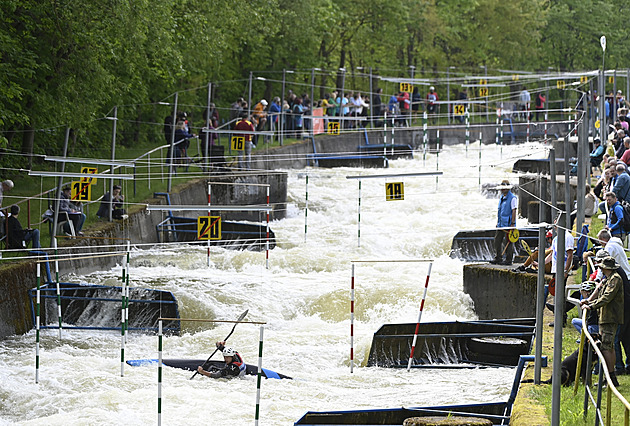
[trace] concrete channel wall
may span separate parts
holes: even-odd
[[[129,219],[122,221],[96,223],[86,231],[86,238],[73,240],[59,239],[59,254],[72,254],[72,260],[59,262],[60,276],[70,273],[85,274],[100,270],[107,270],[123,261],[124,255],[109,256],[107,252],[116,251],[108,245],[127,244],[123,239],[129,239],[132,245],[158,243],[156,227],[166,216],[166,212],[154,212],[148,213],[145,207],[136,205],[129,210]],[[12,263],[5,263],[0,269],[0,338],[24,333],[33,328],[33,322],[30,303],[27,292],[36,286],[36,269],[34,260]],[[269,184],[271,189],[270,200],[274,207],[271,217],[279,219],[286,215],[287,173],[253,174],[244,176],[233,177],[225,176],[211,177],[213,182],[227,182]],[[262,186],[222,185],[213,185],[213,204],[222,205],[266,204],[266,188]],[[207,204],[207,179],[198,179],[178,186],[171,193],[171,204],[192,205],[200,205]],[[222,212],[222,217],[232,220],[247,220],[258,221],[257,212],[254,218],[239,212]],[[179,212],[173,208],[173,214],[177,216],[196,217],[196,212]],[[166,204],[164,197],[146,200],[146,204]],[[51,265],[52,272],[54,280],[54,266]],[[104,257],[95,257],[99,252]],[[42,267],[42,278],[45,273]]]
[[[505,267],[487,264],[473,264],[464,266],[463,280],[464,284],[464,292],[470,295],[474,303],[474,309],[480,320],[515,318],[530,318],[535,317],[537,281],[537,274],[521,273],[513,272],[510,267]]]

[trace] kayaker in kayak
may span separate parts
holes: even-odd
[[[211,378],[229,378],[238,377],[244,375],[246,370],[246,365],[241,355],[231,347],[225,347],[225,341],[220,341],[216,343],[217,348],[222,351],[225,363],[225,367],[221,369],[212,369],[209,371],[204,370],[203,366],[201,364],[197,369],[198,373]]]

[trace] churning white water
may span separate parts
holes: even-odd
[[[360,248],[357,239],[358,181],[345,179],[348,175],[435,171],[436,154],[391,162],[389,169],[311,169],[288,172],[288,218],[271,223],[279,244],[270,254],[268,271],[263,253],[212,248],[210,268],[206,266],[206,248],[186,245],[132,252],[130,276],[133,286],[170,290],[178,299],[181,318],[234,319],[247,308],[249,321],[265,321],[263,366],[295,378],[291,380],[262,380],[260,422],[269,425],[290,425],[309,410],[354,409],[501,401],[507,399],[514,375],[514,369],[420,370],[365,368],[373,333],[384,323],[416,322],[428,266],[424,263],[359,263],[356,267],[355,371],[350,374],[350,295],[351,260],[435,259],[422,321],[475,319],[472,302],[462,289],[462,263],[447,256],[452,237],[458,230],[493,228],[496,220],[496,201],[480,194],[478,143],[466,153],[465,146],[447,146],[439,156],[439,170],[444,173],[436,184],[435,176],[362,180]],[[120,377],[120,336],[118,332],[64,331],[60,341],[55,330],[42,331],[40,383],[35,385],[35,332],[0,341],[0,424],[84,425],[89,424],[155,424],[157,420],[157,367],[126,367],[124,377]],[[162,417],[164,425],[232,425],[253,424],[255,412],[256,380],[253,376],[230,381],[198,377],[190,381],[190,372],[164,367]],[[231,329],[233,324],[182,323],[182,335],[164,338],[164,358],[206,358]],[[538,144],[511,146],[484,146],[481,158],[481,183],[499,182],[506,177],[516,180],[510,173],[513,162],[525,156],[542,157],[544,148]],[[241,323],[228,342],[251,364],[257,363],[259,327]],[[126,349],[126,359],[157,358],[158,337],[131,332]],[[119,267],[67,280],[118,285]],[[404,201],[385,201],[385,182],[404,182]],[[305,172],[309,174],[308,234],[304,236]]]

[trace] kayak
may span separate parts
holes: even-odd
[[[215,360],[208,361],[201,359],[163,359],[162,363],[167,366],[192,371],[197,371],[197,367],[206,363],[206,369],[213,367],[219,369],[225,368],[225,364],[223,361]],[[126,360],[127,364],[134,367],[156,365],[158,364],[158,359],[137,359],[135,360]],[[262,376],[271,379],[291,379],[293,378],[265,368],[262,368]],[[256,365],[246,364],[246,375],[254,375],[254,376],[258,374],[258,368]]]

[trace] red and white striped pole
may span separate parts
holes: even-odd
[[[266,220],[266,269],[269,269],[269,213],[270,201],[270,197],[269,192],[270,194],[269,186],[267,186],[266,189],[266,199],[267,203]]]
[[[208,212],[208,216],[212,215],[211,214],[210,208],[211,204],[211,184],[212,183],[208,182],[208,208],[209,206]],[[210,239],[208,239],[207,242],[207,265],[209,268],[210,264]]]
[[[407,369],[408,373],[410,370],[414,355],[415,348],[417,340],[417,336],[418,334],[424,305],[427,293],[428,285],[430,277],[432,266],[432,261],[429,266],[425,283],[424,292],[419,312],[419,314],[416,326],[413,340],[411,349],[410,356],[408,363]]]
[[[354,349],[353,345],[354,331],[354,313],[355,291],[355,266],[356,265],[352,264],[351,283],[351,290],[350,297],[351,295],[350,308],[351,311],[350,314],[350,372],[353,373],[354,361]]]

